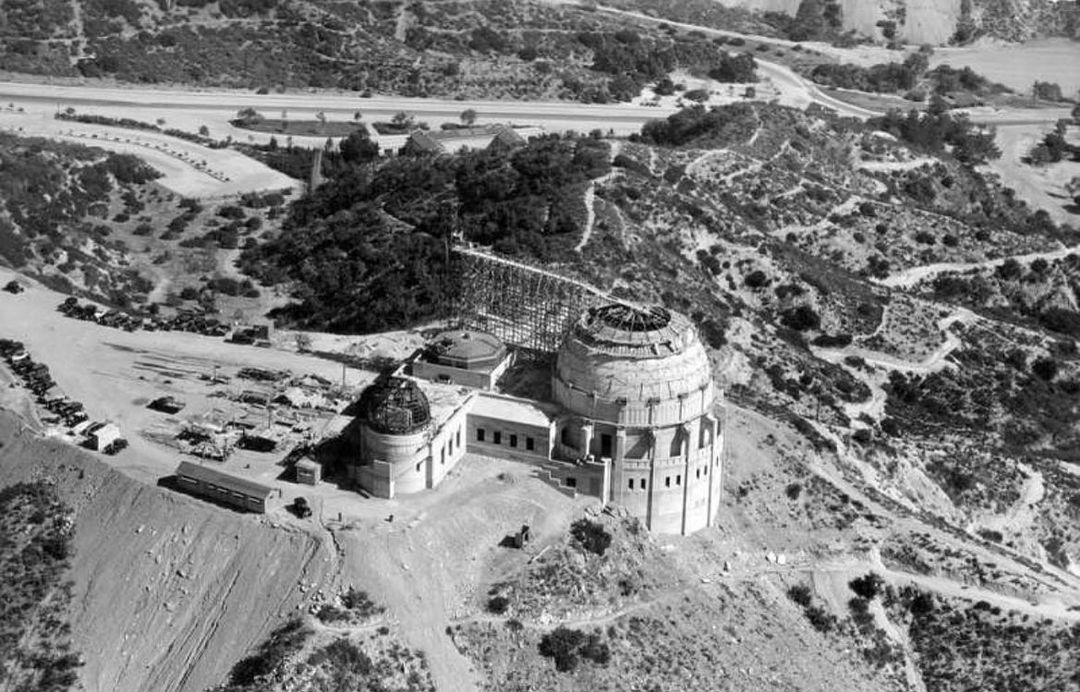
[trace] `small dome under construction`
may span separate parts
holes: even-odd
[[[422,429],[431,422],[430,407],[427,397],[414,381],[399,377],[384,377],[369,385],[360,396],[360,414],[366,424],[374,431],[387,434],[408,434]]]

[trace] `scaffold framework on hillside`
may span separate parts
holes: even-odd
[[[631,304],[584,282],[474,248],[459,245],[453,249],[461,263],[461,289],[454,312],[466,328],[488,332],[510,345],[539,352],[555,352],[575,320],[586,310],[592,307],[613,303]]]

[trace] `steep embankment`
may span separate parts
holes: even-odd
[[[59,442],[39,438],[5,412],[0,412],[0,476],[4,484],[49,476],[55,480],[62,499],[75,510],[75,553],[69,578],[74,581],[71,620],[75,650],[82,652],[86,662],[80,674],[86,690],[200,691],[223,680],[231,666],[257,644],[302,602],[304,595],[296,588],[299,581],[322,583],[331,556],[316,539],[298,530],[272,528],[255,517],[239,515],[166,490],[137,483],[108,467],[90,455]]]

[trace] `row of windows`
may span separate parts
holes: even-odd
[[[695,474],[698,480],[704,475],[708,475],[708,466],[697,468]],[[647,490],[647,480],[643,478],[638,479],[638,485],[637,489],[642,490]],[[664,487],[668,488],[672,487],[672,476],[669,475],[664,477]],[[635,479],[631,478],[627,480],[627,486],[628,490],[635,490]],[[674,486],[681,486],[682,480],[681,474],[674,475]]]
[[[491,440],[491,444],[501,445],[503,436],[502,431],[497,430],[492,431]],[[524,436],[524,448],[528,451],[533,451],[535,448],[535,441],[533,437],[529,436]],[[516,449],[519,445],[519,436],[515,433],[509,433],[508,437],[509,446]],[[476,428],[476,438],[477,442],[486,442],[487,435],[485,428]]]
[[[202,487],[211,492],[230,497],[237,501],[260,504],[261,500],[236,491],[231,490],[206,481],[202,481],[184,476],[178,476],[178,480],[196,487]]]
[[[453,457],[455,444],[459,450],[461,447],[461,426],[453,434],[448,436],[446,442],[440,451],[440,465],[445,465],[447,456]],[[417,463],[415,469],[418,474],[422,470],[423,461]]]
[[[612,457],[614,448],[612,434],[602,432],[599,436],[600,446],[600,455],[604,457]],[[683,455],[682,434],[675,434],[670,443],[669,457],[677,457]],[[699,442],[698,449],[704,449],[711,440],[711,429],[701,424],[699,432]],[[573,428],[565,427],[561,430],[560,439],[563,444],[570,447],[575,447]],[[647,448],[641,448],[636,444],[628,444],[630,448],[625,451],[625,455],[629,458],[644,458]]]

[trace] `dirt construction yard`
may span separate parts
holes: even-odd
[[[394,500],[367,499],[350,488],[325,482],[314,488],[282,479],[281,460],[287,450],[280,448],[272,453],[238,451],[217,468],[281,488],[286,501],[303,494],[316,510],[313,520],[299,520],[280,508],[263,517],[242,517],[289,533],[310,533],[330,549],[325,576],[318,582],[327,592],[358,583],[393,611],[411,645],[424,650],[438,690],[473,690],[477,684],[470,662],[456,650],[444,630],[453,619],[471,610],[487,581],[486,568],[491,562],[522,561],[562,535],[570,521],[596,502],[588,497],[569,498],[540,479],[535,468],[521,463],[468,455],[437,489]],[[149,400],[169,393],[188,404],[175,418],[193,418],[212,413],[235,415],[230,401],[212,396],[215,387],[202,376],[233,375],[241,367],[287,370],[297,375],[314,374],[359,391],[376,373],[341,366],[335,362],[288,351],[229,344],[218,338],[175,332],[127,332],[65,317],[55,309],[64,297],[19,276],[27,290],[18,296],[0,292],[0,338],[22,340],[34,361],[45,363],[64,394],[84,404],[92,419],[116,422],[132,445],[115,456],[93,456],[149,487],[173,473],[180,458],[195,459],[164,443],[157,431],[177,427],[171,416],[145,408]],[[0,407],[14,412],[27,425],[40,429],[38,410],[5,367],[0,366]],[[534,542],[527,553],[498,547],[501,539],[525,522],[533,527]],[[223,516],[238,517],[235,512],[167,491],[181,506],[196,505]],[[324,416],[313,426],[316,436],[343,424],[344,416]],[[0,267],[0,285],[17,276]],[[251,383],[234,377],[229,386],[251,388]],[[190,689],[182,683],[170,683],[168,689]],[[162,673],[157,668],[147,670],[148,677]],[[63,439],[62,430],[52,429],[53,436]]]

